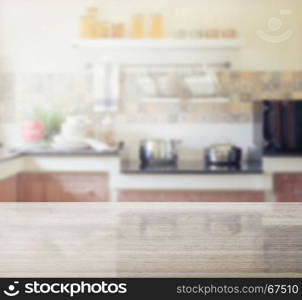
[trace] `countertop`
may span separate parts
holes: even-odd
[[[29,278],[66,277],[92,278],[97,277],[112,278],[171,277],[185,278],[194,277],[265,277],[302,277],[301,244],[302,216],[302,207],[299,203],[147,203],[70,203],[2,203],[0,213],[1,224],[0,277],[25,277]],[[150,249],[156,249],[151,254]]]
[[[255,164],[244,164],[239,168],[223,168],[211,169],[203,165],[202,161],[184,161],[180,160],[178,166],[174,167],[166,167],[141,169],[138,161],[132,162],[127,161],[119,151],[109,152],[83,151],[78,152],[58,151],[29,151],[13,154],[0,156],[7,161],[1,161],[1,165],[0,180],[11,178],[22,172],[78,172],[107,173],[110,179],[109,185],[111,201],[117,201],[118,191],[123,190],[213,190],[227,191],[225,190],[247,191],[256,191],[271,190],[272,184],[272,176],[270,170],[270,165],[264,161],[264,169],[259,163]],[[302,159],[300,165],[295,158],[292,162],[286,162],[286,165],[293,166],[302,170]],[[271,165],[276,166],[275,161]],[[267,170],[265,164],[269,167]],[[283,163],[281,167],[285,168]],[[266,174],[269,169],[269,175]],[[154,176],[157,176],[156,181]]]
[[[17,164],[19,160],[23,158],[40,159],[48,159],[47,168],[53,169],[55,164],[58,170],[75,170],[80,171],[79,169],[75,169],[71,161],[77,161],[81,160],[85,167],[85,171],[103,169],[104,164],[109,166],[111,162],[114,164],[113,168],[117,174],[124,175],[138,175],[142,174],[157,175],[216,175],[260,175],[265,173],[288,172],[302,172],[302,155],[297,153],[283,153],[265,154],[261,162],[251,163],[244,163],[240,168],[230,167],[224,167],[210,168],[206,166],[200,161],[179,161],[178,166],[165,166],[142,168],[138,160],[132,161],[123,156],[122,150],[118,149],[107,151],[81,150],[83,151],[62,151],[46,149],[40,150],[32,150],[11,152],[4,150],[0,151],[0,162],[5,164],[12,163]],[[88,160],[92,163],[88,169]],[[52,161],[50,165],[50,160]]]
[[[263,157],[302,157],[302,153],[300,152],[275,152],[271,151],[273,152],[265,152],[263,153]]]
[[[12,152],[0,151],[0,162],[3,162],[15,159],[23,155],[19,154],[21,153],[16,152]]]
[[[7,150],[0,151],[0,162],[1,162],[14,159],[18,157],[27,156],[62,156],[66,157],[83,156],[119,156],[121,151],[117,149],[115,150],[98,151],[92,150],[70,151],[62,151],[47,149],[45,150],[37,150],[9,151],[5,151]]]
[[[120,154],[120,150],[116,149],[112,150],[99,151],[93,150],[87,149],[89,150],[71,151],[64,151],[52,150],[49,149],[45,150],[40,150],[22,151],[18,152],[19,155],[32,156],[119,156]]]
[[[210,167],[205,165],[201,162],[195,161],[190,161],[178,162],[178,164],[174,166],[162,166],[142,167],[139,161],[123,161],[121,164],[121,172],[124,174],[175,174],[173,175],[182,174],[220,174],[218,175],[227,174],[262,174],[263,172],[262,166],[261,162],[249,163],[244,163],[240,167],[222,166]]]

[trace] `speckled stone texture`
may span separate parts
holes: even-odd
[[[169,95],[159,95],[159,97],[173,97],[180,100],[176,102],[145,102],[141,100],[146,97],[138,86],[137,81],[147,71],[127,72],[127,68],[121,75],[121,88],[122,96],[116,118],[121,121],[141,123],[184,123],[213,123],[217,122],[230,123],[245,123],[253,121],[254,116],[251,102],[267,99],[287,99],[302,100],[302,71],[290,72],[235,71],[231,70],[216,72],[218,83],[218,89],[214,97],[228,97],[232,102],[226,103],[209,102],[205,103],[189,101],[193,96],[182,86],[185,77],[193,75],[197,75],[201,72],[193,69],[187,70],[176,70],[172,82],[179,82],[171,90]],[[2,122],[12,122],[26,118],[33,106],[38,105],[50,106],[55,105],[68,111],[71,107],[93,107],[92,84],[91,75],[88,71],[77,74],[68,73],[48,74],[22,74],[0,73],[0,117]],[[150,71],[150,76],[158,83],[164,76],[168,76],[172,70],[168,72],[158,71]]]
[[[72,204],[62,203],[1,203],[0,208],[0,277],[176,277],[180,278],[203,277],[302,277],[301,250],[302,204],[258,203],[219,203],[139,203],[76,203]]]

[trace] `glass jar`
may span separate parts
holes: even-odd
[[[121,24],[112,24],[112,29],[111,34],[113,38],[121,38],[125,37],[125,29],[124,25],[120,23]]]
[[[132,38],[139,39],[144,37],[144,17],[141,15],[134,15],[132,18]]]
[[[80,37],[83,38],[88,39],[92,39],[97,38],[97,34],[98,14],[98,9],[94,7],[93,7],[86,9],[86,13],[85,15],[81,17],[80,33]]]
[[[221,34],[220,30],[218,29],[213,29],[215,28],[206,30],[206,36],[207,38],[211,38],[215,39],[220,38]]]
[[[162,15],[158,14],[156,14],[151,16],[151,20],[150,37],[153,38],[158,39],[163,38],[163,20]]]
[[[96,31],[97,38],[108,38],[110,35],[110,24],[106,22],[98,22],[97,25],[97,33]]]
[[[222,33],[222,38],[230,39],[234,39],[237,38],[238,35],[236,30],[234,29],[225,29],[227,30],[223,30]]]

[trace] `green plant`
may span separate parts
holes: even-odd
[[[34,120],[39,121],[43,123],[45,128],[45,133],[44,140],[48,141],[56,134],[61,130],[61,127],[64,120],[64,118],[63,114],[57,111],[52,110],[43,108],[41,107],[36,107],[33,114]]]

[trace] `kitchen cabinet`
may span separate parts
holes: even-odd
[[[17,177],[15,176],[13,177],[1,180],[0,183],[0,202],[15,202],[17,199]]]
[[[274,175],[274,189],[276,200],[279,202],[302,202],[302,173],[282,173]]]
[[[18,201],[23,202],[103,202],[109,200],[107,173],[78,173],[23,173],[18,176]]]
[[[265,202],[265,193],[261,191],[150,191],[145,191],[124,190],[119,192],[118,198],[119,202]]]

